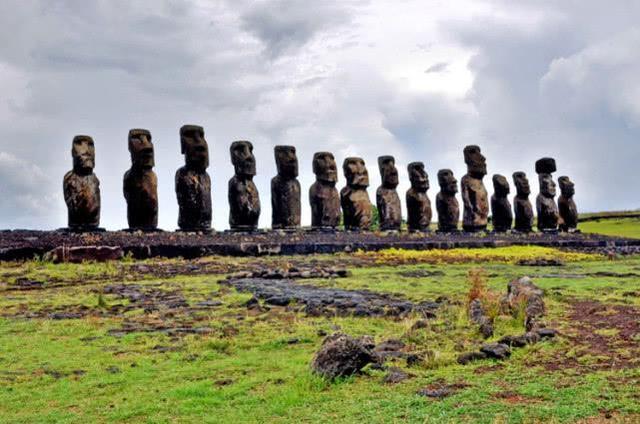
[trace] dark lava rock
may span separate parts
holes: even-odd
[[[368,364],[377,362],[376,354],[373,351],[374,346],[373,339],[368,336],[364,336],[357,339],[342,333],[336,333],[329,336],[323,341],[322,345],[316,354],[311,365],[314,372],[328,379],[334,379],[338,377],[353,375],[358,372]]]
[[[517,265],[524,266],[538,266],[542,267],[549,266],[565,266],[564,262],[557,259],[552,259],[539,258],[535,259],[522,259],[517,262]]]
[[[522,335],[514,336],[508,335],[501,338],[498,343],[507,345],[507,346],[519,348],[519,347],[523,347],[529,344],[535,344],[540,340],[541,336],[536,332],[528,332]]]
[[[558,333],[558,331],[554,329],[544,328],[540,328],[535,331],[540,338],[545,339],[554,338]]]
[[[383,383],[388,384],[396,384],[406,380],[412,376],[401,369],[396,367],[389,367],[388,372],[383,379]]]
[[[458,356],[457,361],[460,365],[465,365],[473,361],[485,359],[489,356],[486,353],[482,352],[467,352],[469,353],[464,353]]]
[[[267,298],[265,301],[265,303],[278,306],[287,306],[291,301],[291,299],[283,296],[274,296]]]
[[[471,321],[479,326],[480,333],[482,334],[485,339],[493,336],[494,330],[493,325],[490,319],[486,316],[480,300],[479,299],[475,299],[469,303],[469,317]]]
[[[511,353],[509,346],[505,344],[501,343],[489,343],[481,346],[480,351],[486,354],[488,357],[498,359],[505,359],[509,357]]]
[[[124,256],[124,252],[122,248],[117,246],[76,246],[72,247],[64,246],[59,246],[45,255],[45,260],[49,260],[55,263],[67,262],[76,263],[80,263],[86,261],[94,261],[101,262],[113,260],[121,260]]]
[[[538,327],[542,327],[539,321],[545,315],[545,305],[543,299],[544,291],[536,286],[529,277],[522,277],[508,283],[508,292],[504,299],[507,308],[513,312],[520,310],[520,306],[524,301],[525,307],[525,327],[528,332]]]

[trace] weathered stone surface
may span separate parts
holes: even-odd
[[[313,171],[316,177],[315,183],[310,187],[309,194],[309,199],[312,215],[312,229],[318,229],[334,230],[339,225],[341,213],[340,195],[335,187],[337,180],[337,167],[333,154],[328,152],[318,152],[314,154],[313,163]]]
[[[478,351],[479,352],[469,352],[461,354],[458,356],[457,361],[459,364],[464,365],[477,360],[487,359],[489,357],[486,353]]]
[[[413,376],[397,367],[390,367],[387,372],[383,379],[383,383],[388,384],[397,384],[408,379]]]
[[[436,198],[436,206],[438,214],[438,229],[442,232],[452,232],[458,230],[458,224],[460,216],[459,204],[456,198],[456,194],[458,190],[457,185],[457,181],[454,176],[452,170],[444,169],[438,172],[438,179],[440,190]]]
[[[575,202],[573,198],[575,193],[574,183],[566,176],[561,176],[558,180],[560,188],[561,194],[558,199],[558,207],[560,220],[559,221],[559,227],[562,232],[574,232],[577,230],[578,220],[578,211]]]
[[[471,145],[464,148],[464,158],[467,165],[467,174],[461,179],[461,194],[464,206],[463,221],[463,229],[468,232],[485,231],[487,226],[489,210],[489,201],[487,191],[482,180],[487,173],[486,164],[486,159],[482,154],[479,146]]]
[[[367,190],[369,183],[368,173],[363,159],[355,157],[350,157],[345,159],[343,166],[343,171],[348,184],[340,191],[341,204],[343,212],[345,229],[349,231],[369,230],[372,223],[372,205]]]
[[[182,231],[209,231],[211,227],[212,215],[211,192],[211,182],[210,177],[206,170],[209,165],[209,153],[207,141],[204,137],[204,130],[201,126],[193,125],[184,125],[180,130],[181,152],[185,158],[185,165],[177,170],[175,177],[175,187],[179,209],[178,226]]]
[[[557,205],[555,201],[556,191],[556,185],[551,174],[556,171],[556,164],[554,158],[542,158],[537,161],[535,166],[539,180],[540,192],[536,199],[537,215],[538,220],[537,224],[539,231],[546,232],[556,232],[558,227],[559,214]]]
[[[277,229],[295,229],[300,227],[301,217],[301,190],[299,181],[297,180],[298,172],[298,161],[295,147],[291,146],[276,146],[274,150],[277,169],[278,174],[271,181],[272,223],[272,228]]]
[[[64,197],[68,210],[68,226],[71,231],[90,231],[98,229],[100,220],[100,209],[101,205],[100,194],[100,183],[93,171],[95,164],[95,152],[94,141],[90,136],[80,135],[74,137],[72,145],[73,169],[64,176],[63,185]]]
[[[429,230],[432,217],[432,213],[431,202],[427,195],[427,191],[429,188],[429,182],[427,173],[422,162],[413,162],[408,165],[408,172],[411,185],[410,189],[406,192],[406,201],[408,217],[408,227],[409,231],[425,232]]]
[[[506,344],[500,343],[487,343],[489,344],[482,345],[480,349],[481,352],[486,354],[490,358],[500,359],[504,359],[508,358],[511,354],[510,348]]]
[[[396,190],[399,183],[397,169],[395,165],[395,160],[393,156],[380,156],[378,159],[378,165],[382,179],[382,183],[376,192],[376,202],[379,216],[380,226],[380,230],[400,230],[402,218],[400,199]]]
[[[529,198],[531,192],[529,182],[525,173],[523,172],[515,172],[513,175],[513,179],[516,190],[516,195],[514,199],[515,226],[514,229],[519,232],[528,233],[532,231],[534,215],[533,208]]]
[[[229,223],[232,231],[253,231],[257,229],[260,212],[261,208],[258,191],[253,179],[256,174],[256,162],[253,153],[253,146],[251,142],[247,141],[236,141],[231,144],[230,151],[232,164],[234,165],[235,175],[230,179],[228,189],[228,199],[230,208]]]
[[[518,313],[521,309],[523,302],[525,309],[525,327],[527,331],[531,331],[540,326],[544,327],[540,322],[545,313],[545,305],[543,299],[544,294],[543,290],[536,286],[529,277],[523,277],[509,282],[507,288],[507,294],[503,301],[509,310],[514,313]]]
[[[121,260],[124,256],[123,248],[116,246],[78,246],[72,247],[64,246],[60,246],[45,255],[45,259],[57,263],[64,263],[68,262],[75,263],[80,263],[84,261],[93,261],[102,262],[112,260]]]
[[[124,174],[123,183],[123,190],[127,205],[127,216],[129,228],[135,230],[153,231],[157,229],[158,219],[158,208],[157,177],[153,169],[155,165],[154,156],[154,148],[150,131],[143,129],[131,129],[128,135],[128,146],[131,156],[132,167]]]
[[[513,222],[513,212],[508,197],[510,190],[508,182],[504,176],[496,174],[493,178],[494,193],[491,199],[492,220],[494,231],[499,232],[505,232],[511,229]]]
[[[331,380],[338,377],[349,376],[357,373],[368,364],[377,362],[377,358],[373,351],[374,345],[373,339],[369,336],[365,336],[358,338],[354,338],[348,335],[340,333],[336,333],[325,338],[320,348],[316,353],[311,365],[313,371],[317,374],[323,377]]]
[[[485,339],[493,336],[494,330],[492,321],[485,313],[484,309],[480,300],[478,299],[473,299],[469,304],[468,313],[469,311],[469,318],[471,322],[479,326],[479,330]]]

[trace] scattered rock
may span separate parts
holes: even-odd
[[[487,354],[483,352],[467,352],[469,353],[464,353],[458,356],[457,361],[460,365],[465,365],[473,361],[479,360],[486,359],[488,358]]]
[[[331,380],[339,377],[352,375],[358,372],[368,364],[377,362],[377,357],[373,350],[374,346],[373,339],[368,336],[364,336],[357,339],[342,333],[336,333],[325,338],[312,363],[312,370],[323,377]]]
[[[480,351],[486,354],[490,358],[500,359],[500,360],[508,358],[511,354],[511,351],[508,345],[501,343],[489,343],[481,346]]]
[[[538,327],[545,327],[540,321],[545,313],[545,305],[543,299],[544,291],[536,286],[529,277],[522,277],[508,283],[508,291],[503,300],[505,307],[513,313],[518,313],[523,304],[525,308],[525,327],[528,332]]]
[[[446,384],[444,383],[435,383],[421,389],[416,393],[421,396],[437,399],[441,399],[449,396],[454,394],[461,389],[468,387],[468,385],[463,383]]]
[[[539,258],[535,259],[523,259],[518,261],[516,265],[525,266],[542,266],[540,267],[549,266],[565,266],[564,262],[557,259],[550,259]]]
[[[383,379],[383,383],[388,384],[396,384],[406,380],[412,376],[401,369],[396,367],[390,367],[387,373]]]
[[[475,299],[470,302],[469,307],[469,317],[471,321],[479,326],[480,333],[482,334],[485,339],[493,336],[494,331],[493,326],[492,320],[485,314],[484,309],[480,300],[479,299]]]
[[[124,252],[122,248],[118,246],[75,246],[71,247],[67,246],[60,246],[45,254],[44,259],[56,263],[65,263],[63,262],[80,263],[86,261],[94,261],[101,262],[115,260],[121,260],[124,256]]]

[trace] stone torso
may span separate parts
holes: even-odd
[[[493,226],[495,231],[503,232],[511,229],[513,221],[513,215],[510,202],[507,197],[499,197],[494,194],[491,198],[491,203]]]
[[[310,187],[309,194],[309,199],[312,212],[312,227],[319,228],[335,228],[339,225],[340,217],[340,195],[334,185],[326,184],[317,181]]]
[[[181,229],[185,230],[210,229],[212,217],[211,192],[211,183],[210,178],[207,172],[196,172],[185,167],[182,167],[177,171],[175,179],[176,191],[178,199],[179,209],[179,215],[178,224]]]
[[[100,216],[100,192],[99,181],[95,174],[80,175],[70,170],[64,177],[63,184],[64,197],[68,208],[68,224],[70,228],[93,228],[99,226]]]
[[[348,187],[343,188],[340,194],[342,207],[344,215],[344,221],[345,229],[350,230],[369,230],[372,222],[372,206],[366,189],[356,189],[346,186]]]
[[[488,214],[489,210],[488,195],[487,191],[481,179],[475,178],[467,174],[461,179],[461,193],[464,205],[463,226],[465,230],[481,230],[486,228],[488,221]]]
[[[380,230],[400,230],[402,218],[401,213],[401,206],[400,199],[395,189],[386,188],[381,186],[377,189],[376,196],[376,200],[380,223]]]
[[[124,195],[127,202],[127,211],[128,223],[130,228],[146,228],[151,229],[157,227],[158,219],[158,210],[157,177],[154,171],[149,171],[138,173],[133,170],[125,172],[123,184]]]
[[[523,232],[529,232],[532,230],[534,214],[532,205],[529,199],[524,197],[516,196],[514,198],[515,226],[515,230]]]
[[[558,208],[553,198],[547,197],[539,194],[536,201],[538,220],[538,229],[541,231],[551,231],[557,229],[559,216]]]
[[[235,176],[230,179],[229,184],[228,198],[230,207],[229,223],[232,229],[245,230],[253,230],[257,228],[261,207],[257,188],[253,181],[249,179],[239,178]]]
[[[563,231],[567,231],[572,229],[576,229],[578,224],[578,213],[576,205],[573,198],[568,198],[561,195],[558,200],[558,206],[560,218],[560,227]]]
[[[430,200],[425,192],[419,192],[409,188],[406,195],[406,199],[408,218],[408,226],[409,230],[420,231],[424,231],[428,230],[432,217],[432,209]]]
[[[439,218],[438,227],[440,231],[451,231],[457,229],[460,215],[459,207],[459,203],[454,195],[448,195],[441,192],[437,194],[436,201],[436,206]]]
[[[300,183],[295,179],[286,179],[276,176],[271,181],[272,222],[272,228],[295,228],[300,226],[301,216],[301,193]]]

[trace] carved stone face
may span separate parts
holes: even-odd
[[[396,169],[395,164],[395,159],[391,156],[382,156],[378,158],[378,163],[380,172],[382,179],[382,186],[389,189],[393,189],[397,187],[399,183],[397,167]]]
[[[542,174],[539,179],[540,185],[540,193],[544,196],[550,198],[555,197],[556,193],[556,185],[551,175],[549,174]]]
[[[346,158],[343,164],[343,171],[347,180],[347,185],[351,187],[362,188],[368,187],[369,183],[368,171],[367,171],[364,160],[360,158],[354,157],[349,157],[351,158]]]
[[[208,145],[204,137],[204,131],[202,127],[194,125],[186,125],[180,128],[181,146],[181,151],[185,156],[185,161],[187,168],[195,170],[203,173],[209,165],[209,156]]]
[[[465,146],[464,153],[464,158],[467,165],[468,171],[469,174],[476,177],[482,177],[487,174],[486,159],[481,153],[480,147],[475,145]]]
[[[151,135],[149,131],[144,129],[133,129],[129,131],[128,140],[128,147],[131,154],[132,166],[133,168],[141,170],[148,170],[153,168],[155,164],[154,159],[154,148]]]
[[[516,187],[516,191],[518,196],[526,197],[526,196],[530,195],[531,191],[528,179],[524,172],[515,172],[513,175],[513,180]]]
[[[560,187],[561,193],[564,197],[569,198],[573,197],[575,193],[575,189],[574,184],[567,176],[563,176],[558,179],[558,182]]]
[[[235,170],[235,174],[238,176],[252,177],[256,175],[256,161],[253,152],[253,146],[251,142],[247,141],[234,141],[231,145],[230,150],[231,156],[231,160]]]
[[[421,162],[413,162],[408,165],[408,171],[411,187],[415,190],[421,192],[426,192],[430,187],[429,183],[428,176],[424,168],[424,164]]]
[[[494,191],[497,197],[506,197],[510,193],[510,189],[509,184],[506,178],[501,175],[497,174],[493,176],[492,182],[493,180]]]
[[[95,164],[95,148],[93,139],[89,136],[84,135],[74,136],[72,144],[72,154],[74,171],[79,174],[88,174],[93,171]]]
[[[313,163],[313,171],[316,176],[317,180],[326,182],[333,183],[337,182],[337,166],[333,154],[329,152],[318,152],[314,154]]]
[[[458,181],[454,176],[452,171],[447,169],[438,171],[438,181],[442,192],[446,194],[453,195],[458,192]]]
[[[285,178],[294,178],[298,176],[298,160],[296,154],[296,150],[294,146],[276,146],[274,149],[278,175]]]

